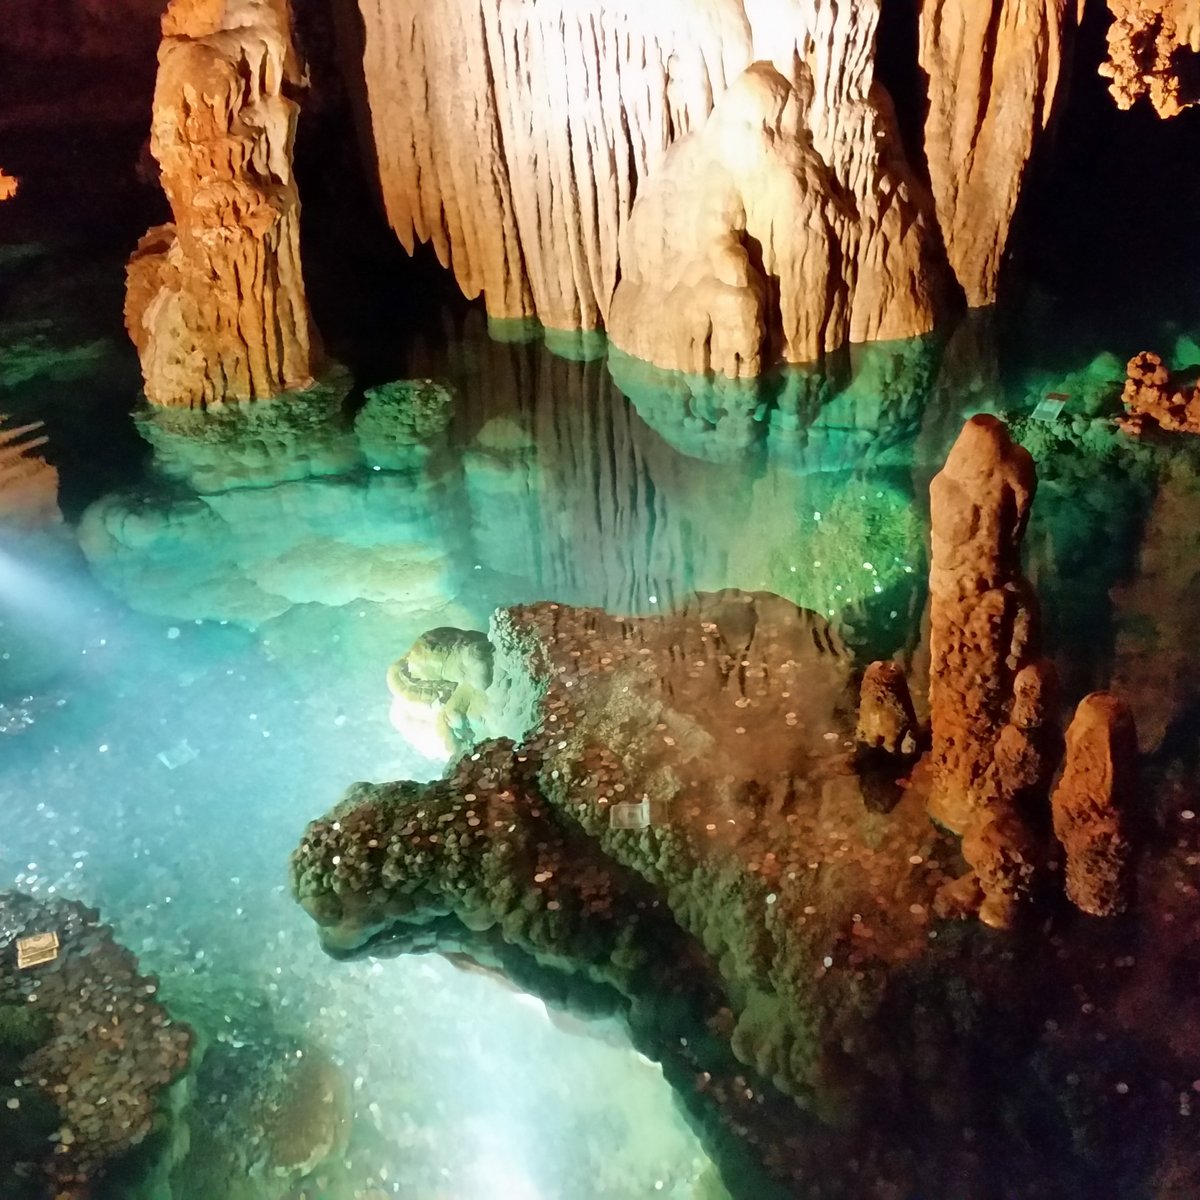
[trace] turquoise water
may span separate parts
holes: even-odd
[[[411,387],[401,394],[343,389],[198,435],[185,421],[143,422],[140,440],[118,414],[136,379],[130,351],[112,336],[89,337],[86,316],[53,309],[79,300],[78,283],[53,291],[53,259],[36,296],[20,291],[21,261],[9,262],[3,411],[48,420],[69,523],[64,530],[6,535],[0,547],[4,656],[0,661],[0,887],[93,904],[161,985],[162,1001],[195,1029],[205,1055],[184,1099],[191,1146],[176,1144],[169,1192],[142,1182],[111,1183],[110,1194],[195,1198],[402,1196],[460,1200],[719,1196],[708,1157],[678,1112],[659,1068],[635,1053],[616,1025],[585,1026],[498,982],[432,955],[340,964],[321,955],[310,921],[287,894],[286,862],[307,821],[325,811],[352,780],[433,779],[444,767],[392,727],[384,671],[427,628],[483,629],[496,606],[546,599],[641,615],[670,612],[694,591],[729,587],[776,592],[825,616],[862,661],[891,654],[920,661],[927,558],[926,487],[966,415],[983,410],[1026,415],[1048,390],[1072,394],[1066,420],[1110,410],[1128,344],[1104,360],[1095,335],[1046,348],[1036,312],[1015,340],[982,316],[943,338],[855,350],[820,374],[792,371],[751,390],[660,376],[632,364],[551,353],[537,336],[492,329],[474,314],[403,353]],[[1027,426],[1046,468],[1027,555],[1069,691],[1076,696],[1119,671],[1159,729],[1190,695],[1192,584],[1163,570],[1198,504],[1189,478],[1156,485],[1132,466],[1054,449],[1068,427]],[[302,1132],[306,1117],[273,1100],[301,1060],[325,1065],[340,1113],[278,1171],[269,1131],[273,1113]],[[1157,329],[1182,366],[1193,348],[1181,329]],[[89,450],[106,429],[121,429],[105,453]]]

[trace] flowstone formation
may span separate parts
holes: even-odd
[[[1160,117],[1169,118],[1177,115],[1185,108],[1200,101],[1200,10],[1193,0],[1107,0],[1114,19],[1107,33],[1109,59],[1101,68],[1101,74],[1110,79],[1110,90],[1120,109],[1128,109],[1141,97],[1147,97]]]
[[[608,326],[613,343],[627,353],[662,367],[695,373],[712,371],[734,377],[760,375],[772,362],[808,363],[849,341],[887,340],[925,333],[933,326],[936,310],[928,233],[914,182],[901,178],[891,206],[877,205],[870,217],[852,202],[815,147],[806,121],[814,98],[814,81],[807,67],[797,65],[794,86],[769,63],[755,63],[731,84],[702,126],[676,140],[639,196],[621,238],[621,278],[613,297]],[[873,239],[878,223],[888,226],[879,236],[892,251],[880,262]],[[888,115],[865,108],[883,133],[888,130]]]
[[[173,0],[163,17],[151,141],[174,222],[148,231],[129,262],[125,322],[141,359],[147,399],[154,405],[199,408],[275,396],[310,385],[316,359],[301,269],[299,241],[299,198],[292,170],[292,148],[298,107],[287,93],[302,83],[301,67],[292,43],[289,0],[222,0],[218,4]]]
[[[1033,591],[1021,574],[1020,547],[1037,483],[1031,455],[1012,441],[1002,421],[982,414],[967,422],[943,468],[931,483],[930,644],[930,704],[933,738],[930,813],[947,828],[964,835],[964,856],[974,869],[983,897],[980,915],[988,924],[1010,926],[1032,886],[1033,846],[1027,827],[1029,801],[1045,789],[1053,763],[1048,754],[1055,684],[1052,666],[1039,656],[1037,604]]]
[[[920,63],[931,82],[924,150],[938,200],[936,209],[906,157],[888,93],[876,69],[880,0],[718,0],[700,7],[682,1],[507,5],[496,0],[451,0],[434,8],[417,0],[361,0],[365,111],[389,220],[407,249],[428,241],[470,298],[482,294],[492,317],[536,317],[551,329],[612,329],[619,343],[655,363],[678,362],[689,338],[699,338],[687,361],[702,365],[705,312],[717,327],[737,313],[740,340],[752,351],[731,374],[843,342],[896,336],[930,328],[938,293],[955,275],[972,305],[992,302],[1000,258],[1032,146],[1050,115],[1077,9],[1062,0],[1038,7],[1009,0],[990,24],[968,3],[922,5]],[[787,121],[781,126],[773,98],[748,125],[743,147],[714,112],[729,89],[747,90],[768,69],[785,81]],[[702,281],[705,287],[678,323],[654,311],[654,302]],[[715,353],[715,369],[729,371],[736,344]],[[691,147],[669,158],[671,145],[690,135]],[[778,286],[785,311],[777,318],[770,292]],[[637,329],[637,313],[654,315],[651,330]],[[757,343],[777,343],[759,360]],[[756,317],[756,291],[769,296]],[[798,270],[810,294],[799,298]]]
[[[187,1069],[192,1037],[187,1027],[173,1022],[156,998],[157,981],[139,974],[134,956],[115,942],[93,912],[72,901],[45,901],[14,893],[0,894],[0,1166],[0,1193],[15,1200],[53,1195],[58,1200],[86,1200],[106,1173],[119,1166],[126,1180],[158,1170],[158,1160],[170,1150],[172,1110],[167,1089]],[[17,943],[34,935],[57,935],[57,948],[50,960],[20,968]]]

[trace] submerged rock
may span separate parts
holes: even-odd
[[[861,746],[879,749],[890,755],[913,755],[917,748],[917,720],[903,669],[896,662],[881,661],[870,664],[864,674],[861,685],[856,740]]]

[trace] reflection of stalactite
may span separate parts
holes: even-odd
[[[0,519],[40,525],[60,520],[57,502],[58,479],[56,470],[35,453],[49,438],[37,433],[42,427],[41,422],[5,428],[6,418],[0,413]]]

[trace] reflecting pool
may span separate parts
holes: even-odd
[[[395,376],[366,383],[334,369],[315,392],[235,414],[119,416],[137,384],[131,350],[88,329],[85,283],[57,285],[53,251],[29,246],[3,263],[9,302],[0,319],[2,409],[13,422],[45,420],[67,521],[6,528],[0,543],[0,885],[46,906],[28,919],[80,931],[53,906],[70,900],[94,907],[135,960],[166,1020],[191,1029],[190,1066],[168,1089],[136,1055],[79,1119],[21,1131],[69,1161],[91,1118],[121,1090],[156,1092],[161,1117],[95,1194],[112,1197],[487,1200],[750,1196],[779,1195],[926,1196],[1033,1193],[993,1173],[998,1146],[1019,1165],[1048,1155],[1047,1195],[1087,1195],[1109,1163],[1078,1140],[1101,1137],[1121,1113],[1081,1114],[1073,1130],[1039,1129],[1084,1060],[1128,1106],[1178,1148],[1192,1132],[1196,1015],[1178,1008],[1173,1046],[1130,1033],[1138,1005],[1178,995],[1170,972],[1191,970],[1185,947],[1154,950],[1149,925],[1061,935],[1070,971],[1047,988],[1109,1013],[1093,1044],[1064,1021],[1063,1046],[1037,1050],[1028,1089],[1004,1090],[1003,1113],[957,1110],[933,1047],[925,1079],[889,1081],[888,1122],[911,1087],[935,1097],[947,1131],[935,1137],[944,1190],[892,1170],[887,1130],[830,1075],[824,1096],[791,1109],[791,1069],[721,1029],[731,1005],[773,1014],[766,994],[689,996],[713,1045],[668,1053],[653,991],[629,990],[628,1005],[575,1001],[548,981],[563,962],[514,962],[442,917],[360,956],[327,955],[289,883],[289,856],[351,782],[436,781],[474,740],[471,724],[438,720],[460,676],[413,674],[410,684],[450,683],[427,707],[398,705],[387,671],[430,630],[489,632],[497,609],[548,604],[641,619],[648,655],[694,649],[671,621],[729,622],[696,594],[753,592],[762,630],[778,597],[801,611],[815,654],[786,706],[796,795],[764,803],[744,852],[757,881],[785,880],[836,857],[846,904],[892,860],[949,879],[958,864],[955,842],[910,807],[872,813],[847,762],[846,684],[874,658],[903,663],[922,713],[927,672],[928,485],[968,415],[999,412],[1037,460],[1040,484],[1024,556],[1068,702],[1110,683],[1133,707],[1154,790],[1146,811],[1171,862],[1153,912],[1181,923],[1194,917],[1197,638],[1200,499],[1195,450],[1126,444],[1112,427],[1127,359],[1141,344],[1050,343],[1035,311],[1014,337],[980,314],[944,337],[855,349],[819,371],[793,369],[752,388],[654,372],[590,344],[459,316],[397,355]],[[933,937],[966,938],[965,926],[937,924],[900,875],[883,913],[854,921],[899,957]],[[689,758],[693,786],[714,788],[737,755],[716,737]],[[668,727],[667,745],[700,737],[723,692],[714,689]],[[641,761],[598,715],[589,737],[611,739],[612,763],[584,760],[591,781]],[[38,994],[31,975],[0,979],[0,1018],[9,1021]],[[1178,369],[1200,364],[1186,330],[1150,329]],[[0,1075],[0,1122],[25,1115],[27,1094]],[[38,1196],[41,1178],[14,1166],[8,1194]],[[731,1097],[706,1110],[705,1088],[722,1068]],[[1033,413],[1050,392],[1069,397],[1061,416]],[[860,1158],[846,1152],[855,1122],[866,1122]],[[764,741],[747,758],[749,773],[776,752]],[[759,854],[766,837],[784,837],[792,852]],[[652,826],[650,801],[623,820]],[[668,901],[682,923],[690,902],[680,891]],[[820,1191],[797,1163],[829,1173]],[[743,846],[713,820],[714,841]],[[1154,1174],[1137,1155],[1128,1178]],[[719,720],[740,734],[738,706]],[[101,1069],[82,1051],[76,1074]],[[845,1034],[843,1057],[866,1054]]]

